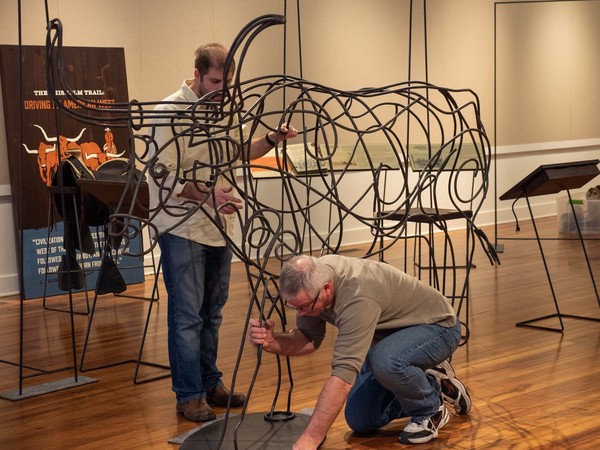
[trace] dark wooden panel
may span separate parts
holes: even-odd
[[[77,143],[92,142],[103,148],[105,128],[76,120],[57,110],[47,91],[45,46],[28,46],[0,45],[0,72],[6,123],[10,178],[15,209],[24,206],[24,210],[20,218],[15,212],[15,223],[18,229],[45,228],[47,223],[48,197],[36,155],[28,153],[22,144],[35,151],[43,144],[49,143],[37,125],[43,128],[48,136],[52,138],[61,135],[72,139],[84,131]],[[96,106],[93,112],[95,116],[110,117],[109,108],[111,104],[128,101],[128,95],[124,52],[122,48],[65,47],[63,51],[66,78],[70,87],[87,100],[103,103]],[[112,129],[118,150],[129,152],[129,133],[126,128]],[[68,108],[83,112],[83,108],[77,108],[63,93],[58,92],[57,98]],[[19,57],[22,62],[23,71],[21,79],[19,72]]]

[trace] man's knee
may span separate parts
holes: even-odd
[[[365,412],[365,405],[360,405],[356,402],[352,402],[350,400],[346,403],[345,412],[345,420],[352,431],[361,434],[369,434],[375,432],[378,428],[367,422],[368,418]]]

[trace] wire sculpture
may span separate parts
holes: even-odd
[[[123,178],[124,194],[111,219],[125,225],[115,228],[125,244],[147,228],[155,243],[161,232],[152,223],[159,211],[172,216],[177,227],[200,209],[220,231],[234,253],[245,265],[251,293],[246,322],[256,308],[263,320],[277,316],[284,331],[287,323],[286,313],[278,293],[278,270],[282,262],[294,255],[307,252],[337,253],[348,243],[349,229],[361,228],[370,230],[370,241],[362,258],[376,257],[410,235],[407,229],[408,217],[426,206],[450,205],[465,219],[471,240],[478,240],[492,264],[498,259],[485,234],[474,223],[487,194],[491,153],[489,141],[480,117],[479,97],[470,89],[451,89],[414,81],[351,91],[338,89],[288,75],[270,75],[242,81],[241,74],[246,53],[254,38],[266,28],[284,23],[283,15],[260,16],[241,30],[231,46],[224,73],[228,73],[235,56],[238,61],[235,80],[221,92],[207,94],[195,103],[174,105],[184,109],[154,109],[165,102],[132,102],[103,107],[101,116],[93,101],[78,97],[68,85],[61,59],[62,26],[58,18],[49,23],[47,38],[48,90],[52,96],[59,88],[78,108],[66,109],[53,97],[64,114],[83,122],[110,128],[128,127],[136,151],[131,153],[128,175]],[[299,171],[291,162],[291,144],[286,142],[274,146],[274,165],[249,160],[245,145],[234,137],[238,133],[246,143],[263,130],[275,132],[288,122],[300,129],[299,138],[305,165],[313,164],[313,171]],[[239,243],[228,237],[220,211],[209,206],[217,179],[227,180],[244,205],[236,214],[242,231]],[[169,143],[208,146],[211,162],[195,161],[192,166],[168,170],[159,157]],[[172,194],[175,183],[190,181],[204,186],[209,194],[204,201],[176,201]],[[158,186],[159,202],[147,208],[148,218],[133,213],[140,206],[137,198],[145,182]],[[409,170],[417,143],[425,155],[418,172]],[[155,141],[157,130],[167,127],[173,137],[165,144]],[[232,391],[244,347],[246,321],[233,378]],[[324,233],[314,219],[328,217],[328,228]],[[278,384],[271,413],[274,418],[280,388]],[[447,225],[434,217],[434,225],[441,230],[447,230]],[[256,178],[257,170],[272,176],[268,181]],[[140,179],[132,175],[136,166],[146,175]],[[291,388],[286,412],[290,412]],[[291,367],[287,360],[288,375],[291,381]],[[257,372],[262,357],[258,351]],[[274,190],[280,196],[273,201]]]

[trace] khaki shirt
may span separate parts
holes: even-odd
[[[376,261],[335,255],[326,255],[319,260],[332,268],[334,273],[333,280],[335,300],[333,308],[326,310],[317,317],[297,316],[297,328],[311,340],[315,346],[319,347],[325,335],[327,322],[332,324],[338,329],[332,363],[332,374],[353,385],[373,341],[377,341],[401,328],[425,324],[437,324],[444,327],[454,326],[458,321],[450,302],[439,292],[428,285],[390,265]]]

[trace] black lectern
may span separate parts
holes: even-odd
[[[531,206],[528,197],[557,193],[566,190],[577,230],[598,304],[600,307],[600,299],[578,220],[570,193],[570,189],[580,188],[597,176],[600,172],[598,166],[600,159],[575,162],[542,165],[498,198],[502,200],[518,199],[524,196],[526,200],[541,255],[555,306],[556,313],[516,323],[516,326],[524,326],[546,330],[560,332],[564,330],[562,317],[587,320],[600,322],[600,318],[563,314],[560,311],[551,278],[548,268]],[[536,325],[532,325],[532,323],[557,316],[560,324],[560,328]]]
[[[149,196],[148,185],[146,181],[139,182],[133,187],[127,184],[125,175],[122,180],[102,179],[86,179],[80,178],[75,181],[82,190],[94,196],[101,202],[108,206],[110,214],[117,213],[129,214],[142,220],[149,218]],[[154,303],[159,300],[158,285],[158,277],[161,262],[156,263],[152,252],[152,266],[154,274],[154,281],[151,296],[147,297],[127,295],[117,291],[115,295],[149,301],[145,324],[143,330],[137,359],[130,359],[83,369],[99,292],[97,287],[89,317],[85,338],[80,357],[80,368],[81,372],[94,370],[129,363],[136,363],[133,382],[139,384],[165,378],[170,376],[169,372],[160,373],[156,375],[147,377],[140,381],[138,377],[141,365],[162,369],[169,370],[169,366],[152,362],[144,361],[142,357],[147,332]],[[101,271],[104,267],[106,255],[111,253],[111,245],[106,245],[103,250],[101,258],[102,262]],[[120,239],[116,246],[117,250],[120,244]],[[98,283],[102,280],[99,274]],[[107,240],[109,239],[107,230]]]

